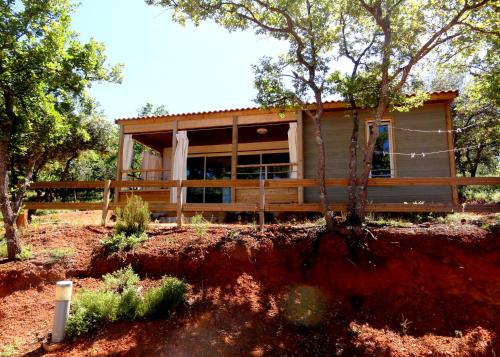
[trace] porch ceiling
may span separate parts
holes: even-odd
[[[238,143],[253,143],[275,141],[284,141],[288,140],[288,135],[289,123],[281,123],[283,124],[254,125],[242,126],[238,127]],[[212,145],[231,144],[232,140],[232,127],[224,127],[222,128],[214,128],[198,130],[188,130],[189,146],[201,146]],[[134,134],[133,139],[142,144],[156,151],[161,152],[164,147],[171,147],[172,139],[172,132],[160,132],[158,133],[148,133]],[[266,128],[268,133],[262,134],[256,133],[258,128]]]

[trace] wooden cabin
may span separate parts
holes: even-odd
[[[240,109],[131,118],[115,120],[121,130],[117,180],[195,180],[317,178],[317,153],[312,120],[301,110],[284,112],[254,108]],[[374,157],[372,177],[454,177],[455,173],[450,105],[458,93],[453,91],[431,93],[429,99],[423,106],[404,113],[398,112],[387,113],[380,128],[381,133]],[[321,123],[326,149],[326,178],[344,178],[348,177],[349,145],[352,127],[348,105],[342,102],[334,101],[325,103],[325,113]],[[369,201],[375,203],[434,203],[457,204],[456,187],[446,186],[408,186],[391,187],[369,187]],[[259,188],[189,187],[183,189],[183,200],[187,203],[256,203],[259,199]],[[318,189],[310,187],[266,188],[266,203],[302,204],[318,202]],[[138,189],[133,192],[150,202],[172,203],[176,201],[175,187]],[[150,163],[135,170],[131,169],[130,151],[132,142],[140,143],[150,149],[144,160]],[[363,110],[361,114],[359,167],[361,167],[363,147],[373,119],[371,110]],[[188,138],[186,164],[175,164],[180,132]],[[347,202],[347,187],[330,187],[329,198],[332,202]],[[120,202],[125,200],[130,188],[117,189],[116,200]]]

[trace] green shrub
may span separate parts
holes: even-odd
[[[191,222],[192,225],[194,229],[196,235],[200,238],[201,238],[207,233],[209,226],[209,222],[204,218],[202,214],[197,214],[192,217]]]
[[[54,261],[61,260],[65,259],[73,255],[74,253],[73,249],[69,247],[58,247],[56,248],[47,249],[43,252],[45,253]]]
[[[104,288],[96,291],[86,290],[80,291],[72,304],[71,311],[66,327],[67,338],[73,339],[98,327],[104,323],[119,320],[129,320],[165,314],[171,311],[183,301],[187,290],[186,284],[181,280],[171,277],[164,277],[159,286],[148,289],[142,299],[137,288],[139,277],[135,274],[131,266],[103,276]]]
[[[19,260],[23,261],[31,259],[33,255],[32,248],[32,246],[31,245],[21,246],[21,252],[16,255],[16,259]]]
[[[126,288],[120,295],[120,300],[118,305],[117,314],[117,319],[128,320],[132,320],[138,318],[141,310],[142,302],[143,302],[140,296],[139,296],[137,288]]]
[[[480,202],[489,203],[496,203],[500,202],[500,190],[497,188],[500,186],[468,186],[463,188],[462,189],[462,194],[466,201]]]
[[[108,251],[114,252],[124,250],[128,250],[132,249],[137,245],[145,241],[148,237],[145,232],[141,233],[134,234],[128,235],[123,232],[121,233],[116,233],[111,236],[109,236],[102,240],[102,244],[106,247]]]
[[[136,289],[139,282],[140,278],[133,270],[130,265],[126,267],[109,274],[104,275],[103,278],[105,290],[110,291],[121,293],[129,289]]]
[[[110,322],[116,320],[119,307],[120,298],[120,294],[110,291],[98,291],[84,290],[79,292],[71,307],[71,313],[67,322],[65,329],[68,338],[73,339],[82,334],[87,333],[105,322]]]
[[[142,198],[138,196],[133,195],[127,199],[127,203],[123,209],[118,208],[116,212],[116,218],[115,233],[119,234],[123,233],[127,236],[135,235],[138,236],[146,232],[150,223],[150,213],[148,203],[142,200]]]
[[[7,253],[7,246],[5,241],[4,240],[0,240],[0,258],[6,258],[8,254]]]
[[[166,314],[171,311],[183,301],[187,290],[187,286],[183,281],[173,277],[164,277],[160,285],[147,290],[144,296],[139,313],[138,317],[157,316]]]
[[[1,346],[0,347],[0,357],[10,357],[15,356],[17,351],[18,351],[20,345],[20,341],[18,340],[14,341],[16,342],[7,345]]]

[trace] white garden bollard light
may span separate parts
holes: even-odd
[[[53,325],[51,343],[60,343],[64,340],[65,334],[65,326],[68,319],[72,294],[72,289],[73,285],[72,281],[60,281],[56,283],[55,307]]]

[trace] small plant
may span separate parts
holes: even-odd
[[[9,344],[2,347],[0,347],[0,357],[11,357],[15,355],[19,347],[20,343],[19,341],[15,341],[14,343]]]
[[[8,254],[7,251],[7,246],[4,240],[0,240],[0,258],[6,258]]]
[[[87,333],[93,329],[106,322],[116,321],[120,298],[120,294],[110,291],[98,291],[84,290],[79,293],[73,303],[71,309],[72,311],[67,322],[65,329],[68,338],[73,339],[80,335]]]
[[[21,246],[21,252],[16,255],[16,259],[19,260],[23,261],[31,259],[33,255],[32,248],[32,246],[31,245]]]
[[[104,286],[106,291],[111,291],[121,293],[129,289],[136,289],[139,282],[140,278],[134,271],[130,265],[126,267],[109,274],[103,275]]]
[[[139,277],[130,266],[103,276],[104,288],[96,291],[84,290],[79,293],[72,305],[70,315],[66,327],[67,338],[73,339],[80,335],[87,333],[105,323],[120,320],[132,320],[152,316],[162,315],[170,312],[183,301],[187,290],[186,284],[177,278],[169,277],[164,277],[161,281],[160,285],[149,289],[145,292],[144,297],[140,296],[138,287]]]
[[[408,331],[409,331],[409,327],[411,323],[411,321],[410,321],[403,316],[405,315],[402,315],[402,319],[400,323],[400,334],[403,336],[407,335]]]
[[[113,252],[124,250],[130,250],[139,244],[147,240],[148,236],[144,231],[143,233],[137,234],[126,235],[125,233],[116,233],[111,236],[109,236],[102,240],[102,244],[106,247],[108,251]]]
[[[140,235],[146,231],[150,223],[150,213],[148,203],[142,200],[142,198],[138,196],[133,195],[127,199],[127,203],[123,209],[117,208],[116,215],[115,233],[119,234],[123,233],[127,236],[134,235]]]
[[[209,222],[201,215],[203,214],[197,214],[192,217],[191,222],[192,225],[194,229],[195,233],[198,237],[198,238],[202,238],[207,233],[209,226]]]
[[[144,296],[140,310],[139,316],[142,317],[163,315],[171,311],[181,303],[184,299],[187,289],[186,285],[183,281],[173,277],[164,277],[160,285],[147,290]]]
[[[232,229],[228,232],[228,237],[233,240],[235,240],[239,238],[240,234],[240,232],[238,230]]]
[[[73,255],[74,253],[73,249],[69,247],[59,247],[55,248],[47,249],[43,252],[46,254],[50,257],[52,261],[56,261],[63,260]]]
[[[127,201],[127,203],[123,209],[117,209],[117,216],[116,220],[115,231],[113,235],[102,240],[102,244],[111,252],[134,249],[132,248],[148,239],[146,231],[150,223],[150,214],[148,204],[147,202],[143,201],[141,197],[132,195]]]

